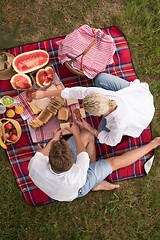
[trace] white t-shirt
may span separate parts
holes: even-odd
[[[116,110],[105,117],[107,121],[106,127],[111,130],[110,132],[102,131],[99,133],[98,138],[100,143],[104,143],[111,146],[116,146],[121,140],[123,135],[134,137],[134,138],[139,137],[142,132],[151,122],[154,115],[155,110],[153,101],[153,97],[149,90],[149,87],[147,83],[141,83],[137,78],[135,81],[131,82],[129,86],[118,91],[104,90],[106,89],[95,87],[80,87],[66,88],[61,92],[61,96],[66,99],[70,98],[83,99],[88,95],[95,92],[103,94],[108,98],[116,101],[117,105],[118,106]]]
[[[77,160],[75,165],[74,163],[70,170],[67,171],[63,173],[58,174],[53,171],[49,163],[49,158],[38,151],[31,159],[28,166],[29,174],[29,176],[37,187],[39,188],[51,198],[61,201],[71,201],[75,199],[76,198],[78,194],[78,190],[85,184],[86,180],[87,172],[89,165],[90,161],[89,156],[87,152],[82,152],[77,155]]]

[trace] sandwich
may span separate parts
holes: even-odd
[[[68,108],[65,107],[61,107],[58,112],[58,120],[68,121],[68,120],[71,116],[71,114]]]
[[[78,99],[72,98],[70,99],[65,99],[67,100],[67,104],[68,106],[78,103]]]
[[[64,128],[66,127],[70,127],[70,122],[65,122],[67,123],[61,123],[60,126],[61,129],[65,129],[62,131],[62,135],[72,134],[66,129]]]
[[[77,109],[77,108],[73,110],[75,119],[78,119],[76,120],[83,118],[87,117],[86,116],[84,108]]]

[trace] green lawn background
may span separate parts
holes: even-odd
[[[148,176],[121,182],[120,189],[109,192],[101,192],[91,193],[82,199],[77,199],[70,203],[62,202],[56,202],[39,207],[32,207],[26,203],[17,185],[10,165],[8,159],[4,150],[0,149],[0,166],[1,170],[0,179],[0,187],[1,191],[0,198],[0,218],[1,222],[0,227],[0,239],[5,240],[31,240],[62,240],[87,240],[91,239],[96,240],[159,240],[160,238],[160,171],[160,147],[155,150],[155,157],[153,166]],[[156,110],[154,118],[152,122],[152,137],[160,136],[160,2],[157,0],[114,0],[110,1],[106,0],[83,0],[79,1],[75,0],[50,0],[46,1],[40,0],[1,0],[0,5],[0,44],[5,48],[13,47],[18,45],[30,43],[65,35],[84,24],[88,25],[95,28],[106,28],[112,26],[116,26],[120,28],[125,35],[129,45],[135,70],[140,80],[148,82],[150,86],[150,89],[154,96]]]

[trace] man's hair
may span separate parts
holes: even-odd
[[[70,146],[66,140],[62,139],[61,139],[57,141],[53,141],[51,144],[51,146],[49,154],[49,162],[53,171],[57,173],[61,173],[69,170],[72,166],[74,162],[74,155],[72,151]]]
[[[109,111],[110,109],[115,107],[116,106],[116,102],[115,100],[111,100],[109,99],[104,95],[100,93],[92,93],[90,94],[84,98],[83,103],[82,103],[85,110],[87,112],[91,115],[97,116],[102,115],[103,115]]]

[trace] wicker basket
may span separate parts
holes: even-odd
[[[20,124],[18,123],[19,122],[13,119],[7,118],[2,118],[1,120],[0,118],[1,123],[2,121],[3,127],[8,123],[11,122],[9,123],[13,123],[12,124],[15,128],[17,132],[17,138],[15,142],[14,140],[14,142],[7,139],[5,143],[7,145],[15,143],[20,139],[22,132],[22,130]]]
[[[83,76],[85,76],[85,74],[84,74],[82,69],[75,69],[72,67],[72,63],[70,61],[66,61],[65,64],[68,69],[75,74]]]

